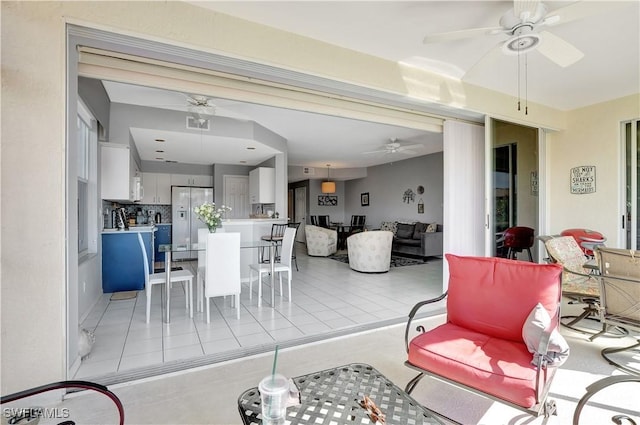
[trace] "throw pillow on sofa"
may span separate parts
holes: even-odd
[[[397,228],[397,223],[395,222],[382,222],[380,228],[380,230],[385,231],[390,231],[394,233],[394,235],[395,235]]]
[[[425,231],[430,233],[438,231],[437,230],[437,223],[430,223],[432,224],[428,224]]]
[[[415,239],[420,239],[421,237],[421,233],[425,232],[429,224],[425,223],[417,222],[415,225],[414,232],[412,238]]]
[[[398,223],[397,225],[396,236],[397,238],[406,239],[413,239],[413,235],[415,228],[415,224]]]

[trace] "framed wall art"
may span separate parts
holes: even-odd
[[[365,193],[361,193],[361,206],[369,206],[369,193],[367,192]]]
[[[321,206],[337,206],[338,204],[338,197],[334,195],[319,195],[318,198],[318,205]]]

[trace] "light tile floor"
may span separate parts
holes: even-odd
[[[257,307],[257,284],[253,284],[253,293],[250,300],[248,283],[242,285],[240,321],[231,305],[231,297],[212,300],[211,323],[207,324],[203,313],[195,312],[191,320],[185,308],[185,293],[181,285],[173,285],[171,299],[171,324],[163,324],[161,309],[161,290],[154,291],[150,324],[145,323],[146,303],[144,292],[140,292],[135,299],[110,301],[110,294],[105,294],[80,326],[95,332],[96,341],[91,353],[82,363],[74,378],[125,377],[129,373],[155,374],[165,365],[185,369],[196,360],[212,363],[221,360],[272,350],[276,344],[289,346],[326,336],[335,336],[337,332],[349,332],[405,320],[409,311],[416,302],[439,295],[442,287],[442,259],[432,257],[424,264],[393,268],[385,274],[363,274],[351,270],[348,265],[328,258],[308,257],[298,249],[299,272],[294,271],[292,286],[292,302],[281,298],[277,289],[275,308],[270,307],[270,290],[267,285],[263,290],[263,302],[261,307]],[[179,263],[184,268],[194,268],[195,263]]]

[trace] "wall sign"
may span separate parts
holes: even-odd
[[[579,166],[570,169],[570,185],[572,194],[587,194],[596,192],[596,166]]]

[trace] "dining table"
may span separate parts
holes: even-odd
[[[352,226],[345,224],[341,222],[331,222],[329,228],[337,231],[337,249],[346,249],[346,239],[350,234]]]
[[[164,305],[163,319],[164,323],[170,324],[170,312],[171,298],[170,294],[171,262],[171,254],[175,252],[200,251],[206,250],[206,242],[198,242],[189,244],[160,244],[158,250],[165,253],[165,285],[163,305]],[[271,275],[273,279],[275,268],[275,256],[277,241],[252,240],[250,241],[241,241],[240,246],[241,249],[269,248],[270,258]],[[275,297],[274,286],[272,283],[272,300],[271,305],[273,306],[275,302]]]

